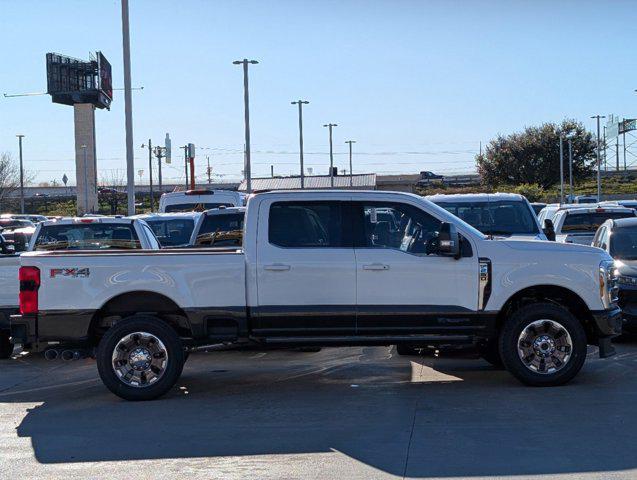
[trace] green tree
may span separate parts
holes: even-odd
[[[588,132],[581,123],[573,120],[564,120],[561,124],[545,123],[538,127],[526,127],[523,132],[504,136],[500,135],[488,144],[483,154],[476,156],[477,168],[483,182],[489,186],[506,185],[537,184],[544,189],[560,182],[559,147],[559,137],[572,138],[573,150],[573,177],[577,180],[592,174],[595,158],[596,145],[592,133]],[[568,142],[564,140],[564,179],[568,182]]]

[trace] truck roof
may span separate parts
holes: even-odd
[[[100,223],[125,224],[131,224],[135,219],[131,217],[65,217],[58,220],[48,220],[41,223],[42,226],[57,225],[84,224]]]
[[[518,201],[525,200],[525,197],[519,194],[502,192],[498,192],[494,193],[480,193],[458,194],[443,194],[429,195],[424,197],[435,203],[440,202],[465,202],[467,203],[483,201],[497,201],[501,200]]]

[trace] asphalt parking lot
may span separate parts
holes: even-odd
[[[0,478],[173,478],[177,476],[204,478],[369,479],[434,477],[475,479],[490,476],[508,478],[635,478],[637,474],[637,368],[637,342],[619,344],[617,357],[601,361],[593,351],[580,375],[569,386],[543,389],[524,387],[505,372],[495,370],[483,361],[464,357],[398,357],[390,347],[328,348],[314,354],[292,351],[193,353],[177,387],[167,396],[154,402],[130,403],[111,395],[101,383],[92,359],[66,363],[27,355],[0,362]]]

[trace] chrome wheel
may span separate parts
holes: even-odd
[[[562,369],[570,360],[573,350],[573,343],[569,332],[559,323],[553,320],[543,319],[530,323],[520,334],[518,340],[518,353],[519,357],[528,369],[539,374],[552,374]]]
[[[120,381],[130,386],[143,388],[151,385],[161,378],[165,371],[168,363],[168,353],[164,344],[155,335],[145,332],[134,332],[120,339],[112,353],[112,367]]]

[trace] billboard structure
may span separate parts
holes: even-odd
[[[51,95],[53,102],[67,105],[84,104],[93,104],[96,108],[109,109],[113,98],[112,79],[112,72],[111,65],[103,54],[99,51],[94,55],[90,54],[88,62],[79,59],[54,53],[46,53],[47,82],[47,93]]]
[[[615,171],[621,171],[623,162],[623,170],[627,170],[633,168],[637,163],[637,119],[631,118],[621,118],[617,115],[609,114],[607,117],[607,122],[604,128],[604,141],[603,145],[604,161],[605,170],[609,169],[608,164],[615,163]]]
[[[95,108],[109,110],[113,98],[112,75],[111,65],[99,50],[86,61],[55,53],[46,53],[47,92],[55,103],[73,106],[74,114],[76,174],[77,196],[77,215],[96,212],[98,208],[96,150],[95,123]]]

